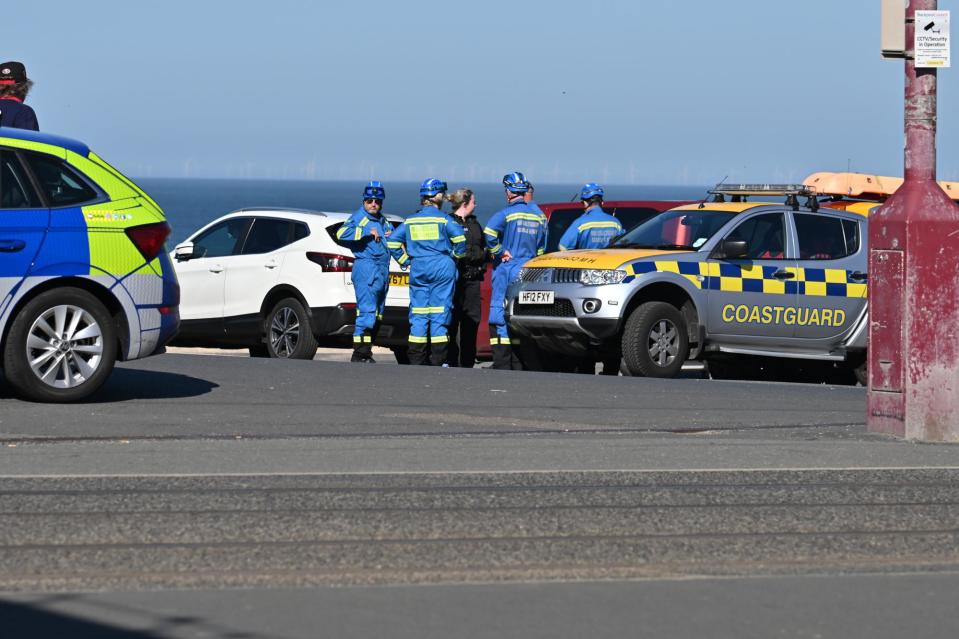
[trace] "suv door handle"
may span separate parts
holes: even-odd
[[[213,273],[221,273],[224,269],[221,265],[217,264],[210,267],[209,266],[209,271]]]
[[[792,279],[796,278],[796,274],[793,272],[780,269],[773,274],[774,277],[781,280]]]
[[[26,246],[26,242],[18,239],[0,239],[0,252],[5,253],[14,253],[23,250]]]
[[[279,262],[275,259],[271,259],[271,260],[265,263],[264,266],[269,269],[273,269],[279,266]]]
[[[849,279],[857,281],[866,281],[868,278],[868,274],[864,272],[856,271],[849,275]]]

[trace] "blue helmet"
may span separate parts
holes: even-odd
[[[419,193],[421,197],[430,197],[447,192],[448,188],[447,183],[435,178],[427,178],[421,185]]]
[[[521,172],[513,172],[504,176],[502,182],[504,187],[510,192],[520,194],[528,192],[530,188],[530,184]]]
[[[380,181],[372,180],[365,186],[363,193],[363,199],[377,199],[381,200],[385,199],[385,189]]]
[[[580,196],[581,200],[587,200],[595,196],[604,197],[605,192],[602,186],[596,183],[587,183],[582,187]]]

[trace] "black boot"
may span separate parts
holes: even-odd
[[[354,350],[351,358],[351,362],[366,363],[376,363],[372,356],[372,339],[369,331],[364,331],[360,338],[359,342],[354,341]]]
[[[509,370],[513,367],[511,366],[512,354],[512,350],[509,344],[492,344],[493,368],[499,370]]]
[[[444,364],[448,364],[448,355],[449,351],[448,346],[448,342],[433,342],[430,344],[431,350],[431,364],[434,366],[443,366]]]
[[[516,345],[512,345],[510,348],[510,370],[524,370],[525,368],[521,359],[519,356],[519,347]]]
[[[418,343],[410,342],[407,351],[410,365],[428,365],[427,358],[427,345],[424,343]]]

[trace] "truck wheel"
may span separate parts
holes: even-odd
[[[65,287],[44,292],[26,304],[13,320],[3,352],[3,362],[6,378],[18,394],[27,399],[45,402],[72,402],[86,398],[99,389],[113,370],[117,355],[117,331],[112,317],[103,304],[92,294],[82,289]]]
[[[622,350],[625,363],[632,375],[664,378],[675,377],[680,371],[690,352],[685,320],[679,310],[666,302],[645,302],[633,311],[626,323],[622,340]]]
[[[302,359],[312,359],[316,352],[318,344],[313,334],[309,317],[303,305],[296,298],[285,298],[278,302],[267,316],[266,327],[267,339],[266,344],[269,356],[273,358]]]

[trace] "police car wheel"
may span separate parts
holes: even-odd
[[[317,349],[317,342],[313,334],[309,316],[301,303],[296,298],[285,298],[276,304],[270,312],[266,320],[266,344],[269,356],[273,358],[302,359],[313,359]]]
[[[668,378],[678,375],[689,354],[689,346],[685,320],[679,310],[670,304],[663,302],[647,302],[642,304],[630,315],[625,327],[622,340],[622,350],[625,363],[631,374],[637,376]]]
[[[27,399],[46,402],[71,402],[84,399],[98,390],[112,372],[117,356],[117,336],[115,323],[108,310],[94,295],[82,289],[65,287],[44,292],[27,303],[17,314],[11,325],[3,355],[5,376],[17,393]]]

